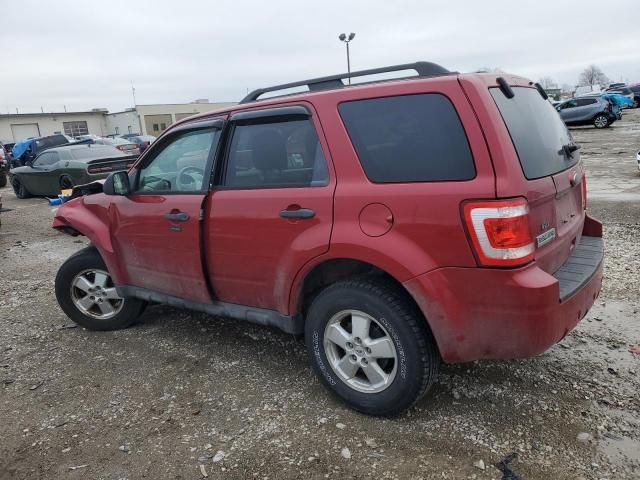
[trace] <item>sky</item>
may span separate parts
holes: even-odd
[[[339,33],[357,33],[350,46],[352,71],[424,60],[436,62],[453,71],[468,72],[484,67],[496,68],[535,80],[549,76],[558,84],[576,85],[580,72],[590,64],[597,64],[612,81],[640,82],[640,29],[637,16],[637,0],[619,0],[612,11],[596,0],[485,1],[461,0],[447,2],[426,0],[351,0],[313,2],[281,0],[139,0],[79,1],[57,0],[0,0],[0,53],[0,113],[51,111],[79,111],[94,108],[107,108],[112,112],[133,106],[132,81],[137,104],[186,103],[202,97],[214,102],[239,101],[250,89],[347,71],[345,46],[338,38]]]

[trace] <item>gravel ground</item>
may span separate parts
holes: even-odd
[[[437,387],[410,412],[394,419],[369,418],[350,411],[328,394],[312,375],[301,340],[266,328],[160,306],[148,307],[140,325],[119,332],[97,333],[76,328],[56,306],[52,281],[59,265],[85,242],[50,230],[53,211],[43,199],[17,200],[8,189],[1,190],[6,208],[0,233],[0,478],[92,479],[311,478],[513,479],[496,468],[496,463],[515,452],[511,467],[524,480],[575,479],[640,479],[640,356],[629,353],[629,345],[640,344],[639,256],[640,178],[634,159],[640,144],[640,111],[633,111],[606,132],[588,128],[573,129],[589,173],[590,211],[604,220],[607,254],[604,290],[591,312],[571,335],[537,359],[505,362],[488,361],[444,367]]]

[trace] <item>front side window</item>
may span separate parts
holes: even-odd
[[[293,119],[289,121],[281,121],[265,123],[240,124],[235,125],[229,151],[226,171],[223,183],[227,187],[242,188],[310,187],[328,185],[328,172],[325,158],[313,123],[308,119]]]
[[[208,188],[208,160],[210,154],[217,144],[219,138],[220,130],[215,128],[209,128],[180,133],[173,137],[140,171],[137,191],[142,192],[199,192]]]
[[[339,105],[339,111],[366,175],[374,183],[392,183],[470,180],[475,177],[475,165],[464,129],[453,105],[448,98],[440,94],[421,94],[352,101]]]

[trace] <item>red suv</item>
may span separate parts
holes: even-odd
[[[87,236],[93,245],[75,254],[58,270],[55,294],[63,311],[78,324],[96,331],[130,326],[151,301],[274,326],[293,334],[304,334],[311,361],[320,379],[350,406],[365,413],[383,415],[397,414],[415,403],[434,382],[440,362],[466,362],[482,358],[505,359],[538,355],[563,338],[588,311],[601,289],[603,249],[601,224],[587,215],[583,163],[569,133],[540,86],[522,78],[504,74],[459,74],[427,62],[350,73],[354,77],[414,69],[416,76],[346,86],[346,74],[256,90],[237,106],[184,119],[163,133],[128,172],[113,173],[103,184],[76,187],[73,199],[59,209],[52,226],[67,233]],[[274,93],[307,86],[308,92],[273,97]]]

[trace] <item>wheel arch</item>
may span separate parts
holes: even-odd
[[[57,211],[53,221],[52,228],[62,232],[73,236],[80,235],[87,237],[90,241],[92,246],[98,251],[106,265],[115,283],[119,283],[123,277],[123,273],[120,268],[114,249],[108,225],[91,210],[85,206],[82,197],[63,204]]]
[[[290,311],[304,321],[306,313],[314,298],[324,289],[334,283],[348,278],[370,276],[384,279],[390,283],[407,297],[422,317],[427,327],[432,330],[430,323],[417,300],[396,276],[377,265],[361,259],[345,257],[325,258],[308,267],[304,272],[298,275],[291,294]]]

